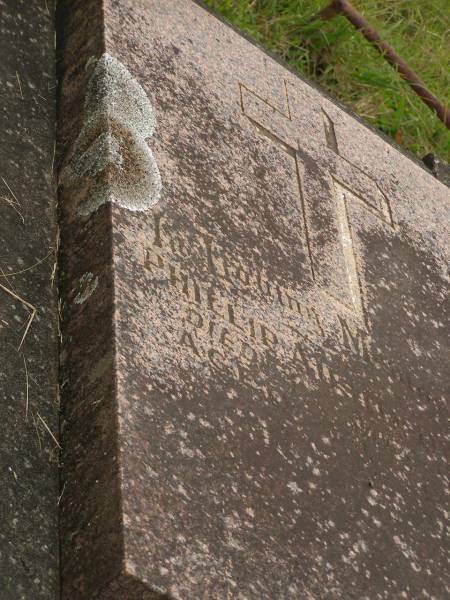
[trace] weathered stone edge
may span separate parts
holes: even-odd
[[[59,186],[59,219],[61,238],[59,257],[59,286],[61,331],[60,354],[61,428],[61,466],[60,537],[61,559],[61,598],[68,600],[88,600],[106,594],[111,582],[122,579],[124,550],[122,523],[115,368],[114,288],[111,205],[102,205],[93,215],[86,217],[79,216],[78,207],[90,190]],[[85,67],[90,57],[99,57],[105,50],[103,0],[72,0],[59,3],[57,17],[58,55],[57,73],[60,84],[58,98],[57,156],[59,172],[70,158],[74,143],[82,127],[84,98],[89,74]],[[110,597],[125,598],[124,594],[119,592]]]
[[[58,328],[56,287],[53,283],[57,237],[56,196],[53,174],[56,107],[55,97],[54,0],[18,2],[8,0],[0,2],[0,77],[1,83],[0,136],[0,394],[0,600],[18,600],[22,599],[57,600],[59,592],[59,575],[57,501],[59,493],[58,442],[59,401],[57,384],[58,362]]]
[[[60,537],[61,559],[61,600],[169,600],[168,596],[158,592],[127,572],[125,561],[121,491],[121,476],[116,375],[116,345],[112,206],[108,201],[87,214],[80,210],[91,190],[88,178],[81,186],[59,184],[59,222],[60,228],[59,273],[60,326],[61,466]],[[57,72],[60,83],[58,96],[57,161],[59,174],[70,163],[75,145],[84,121],[84,101],[92,70],[85,67],[107,52],[104,0],[74,0],[59,5],[57,18],[58,48]]]

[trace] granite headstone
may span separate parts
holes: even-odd
[[[61,503],[63,599],[67,600],[116,599],[357,599],[444,598],[449,591],[444,550],[446,398],[448,392],[446,274],[448,255],[449,190],[424,168],[192,0],[76,0],[62,7],[60,155],[62,348],[61,364],[63,484]]]

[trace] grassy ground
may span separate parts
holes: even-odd
[[[419,156],[432,152],[450,161],[450,133],[434,114],[345,18],[337,17],[328,22],[318,22],[306,25],[307,19],[328,4],[329,0],[205,0],[208,4],[236,26],[244,30],[264,46],[280,55],[303,74],[315,81],[374,125]],[[354,5],[422,78],[429,89],[445,104],[450,105],[450,14],[448,0],[353,0]]]

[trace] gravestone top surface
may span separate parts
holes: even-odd
[[[444,597],[446,584],[443,533],[445,517],[445,395],[448,383],[445,295],[449,206],[448,189],[430,174],[191,0],[104,0],[104,13],[93,0],[81,14],[76,1],[65,16],[66,37],[62,63],[62,113],[69,116],[61,125],[62,286],[64,494],[61,501],[63,598],[209,598],[213,599],[384,598]],[[103,22],[104,36],[92,37]]]
[[[0,342],[0,597],[4,600],[55,600],[59,597],[58,546],[58,506],[59,487],[57,442],[59,414],[57,387],[57,315],[56,286],[53,280],[56,258],[56,195],[52,167],[54,157],[56,108],[55,93],[54,2],[37,0],[0,0]]]

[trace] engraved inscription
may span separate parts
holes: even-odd
[[[332,332],[324,319],[315,309],[291,298],[287,290],[265,278],[264,274],[253,271],[250,265],[243,267],[227,255],[227,249],[212,243],[206,232],[190,228],[188,235],[173,231],[173,224],[157,213],[153,215],[151,235],[141,259],[149,282],[170,294],[178,307],[177,326],[173,331],[176,344],[185,350],[200,368],[209,367],[253,388],[261,386],[261,392],[270,385],[264,377],[267,360],[276,360],[277,369],[295,384],[299,366],[312,385],[323,383],[332,385],[337,395],[355,398],[355,392],[332,367],[337,357],[346,362],[351,359],[354,368],[363,369],[369,363],[385,370],[398,382],[410,386],[409,381],[392,369],[389,363],[382,362],[371,344],[371,338],[338,312]],[[191,261],[185,262],[195,247],[198,260],[193,271]],[[254,301],[243,291],[249,287],[259,292]],[[276,390],[272,389],[270,399],[278,403]],[[161,350],[159,345],[155,360],[159,360]]]
[[[227,255],[226,249],[212,243],[206,234],[190,229],[190,240],[180,238],[180,233],[162,233],[165,224],[159,214],[154,214],[153,242],[145,248],[144,266],[158,285],[168,284],[189,307],[186,322],[191,330],[181,336],[179,341],[190,346],[194,354],[200,357],[206,342],[229,340],[223,329],[232,333],[237,356],[259,356],[260,347],[279,355],[294,359],[300,353],[298,344],[304,341],[322,351],[323,340],[327,338],[330,351],[340,354],[344,351],[359,357],[369,357],[370,343],[361,331],[341,316],[334,320],[325,320],[313,306],[303,303],[291,291],[268,279],[264,273],[256,271],[249,266],[244,267]],[[184,260],[192,250],[193,246],[200,248],[199,259],[195,272],[191,271]],[[166,230],[170,232],[171,228],[167,225]],[[247,292],[252,289],[252,296]]]

